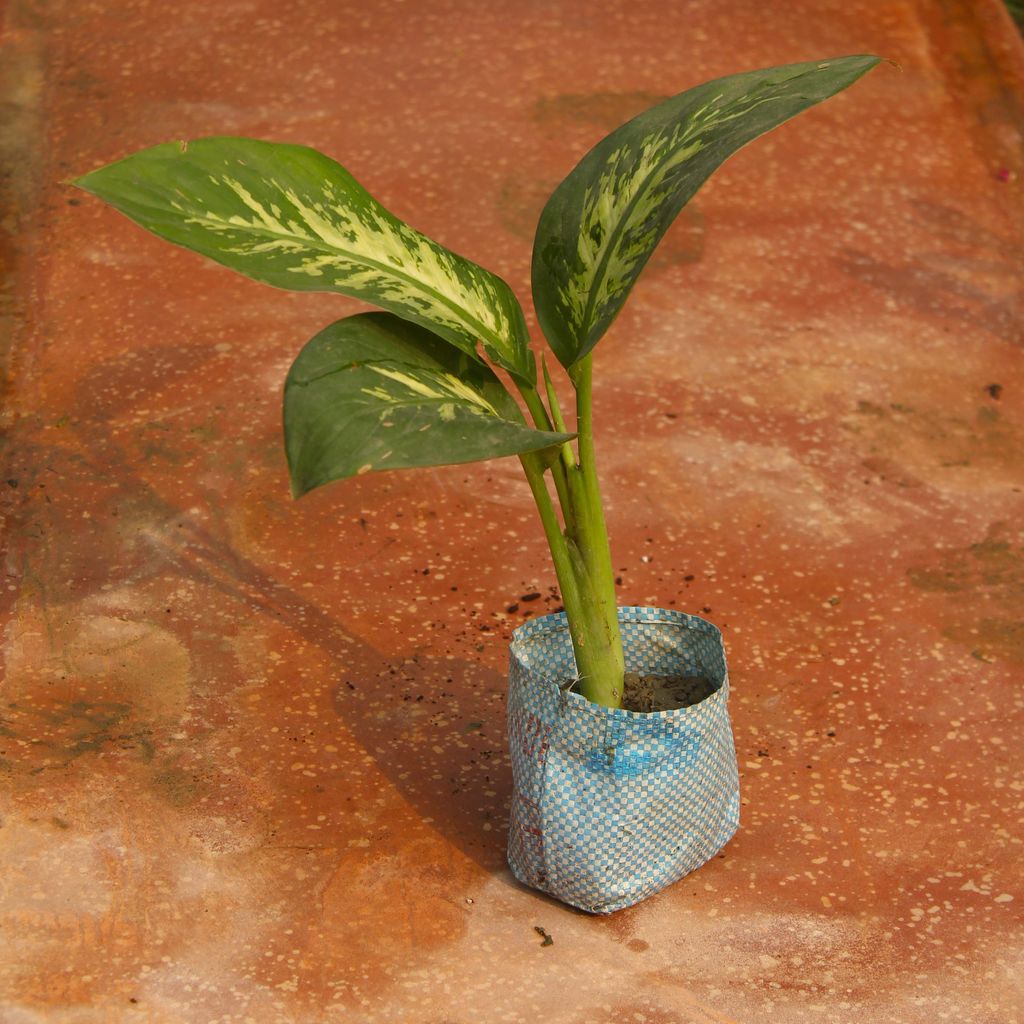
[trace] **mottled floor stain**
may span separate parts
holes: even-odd
[[[983,662],[1005,660],[1019,664],[1024,663],[1024,535],[1019,528],[1005,521],[991,524],[984,539],[967,547],[945,552],[938,564],[928,567],[915,567],[908,570],[908,579],[913,586],[925,592],[947,595],[945,616],[952,620],[942,627],[943,635],[970,648],[971,656]]]
[[[546,131],[561,133],[569,129],[577,129],[582,126],[598,128],[601,137],[649,108],[669,98],[669,96],[643,91],[619,92],[597,91],[592,93],[565,94],[537,99],[533,105],[532,116],[538,125]]]
[[[132,751],[145,762],[153,759],[156,732],[180,721],[191,691],[190,658],[182,644],[168,631],[121,616],[90,615],[83,607],[59,606],[44,610],[26,603],[7,646],[4,689],[2,758],[11,771],[32,775],[65,768],[74,760],[107,751]]]
[[[989,481],[997,474],[1012,485],[1024,481],[1024,432],[1012,420],[1008,422],[998,404],[987,392],[985,382],[975,381],[969,386],[976,403],[973,409],[952,415],[948,408],[920,408],[902,401],[883,405],[864,400],[859,401],[853,414],[844,421],[844,426],[868,447],[863,465],[881,478],[892,479],[903,486],[917,486],[924,480],[933,484],[941,482],[942,470],[955,479],[959,471],[984,470]]]

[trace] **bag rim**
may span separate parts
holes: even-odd
[[[568,633],[568,619],[565,612],[548,613],[521,625],[512,632],[509,647],[510,656],[522,671],[533,673],[549,685],[566,710],[576,714],[587,714],[597,718],[634,722],[641,719],[651,723],[694,716],[719,703],[727,703],[730,691],[728,668],[723,634],[718,626],[701,617],[673,609],[630,605],[617,608],[619,623],[646,625],[674,625],[683,629],[706,634],[716,640],[722,654],[723,670],[721,683],[714,692],[699,703],[685,707],[652,712],[640,712],[595,704],[580,694],[561,687],[548,673],[525,661],[520,655],[527,643],[549,634]]]

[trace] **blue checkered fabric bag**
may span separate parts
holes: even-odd
[[[646,714],[598,706],[565,687],[576,677],[575,663],[565,614],[547,615],[517,628],[511,637],[508,721],[514,785],[508,852],[510,867],[519,881],[591,913],[611,913],[651,896],[711,859],[733,835],[739,824],[738,768],[727,706],[729,687],[721,634],[710,622],[678,612],[646,607],[626,607],[618,610],[627,669],[644,674],[705,676],[716,690],[696,706]]]

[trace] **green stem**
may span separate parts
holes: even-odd
[[[611,558],[597,478],[593,444],[591,390],[592,364],[589,356],[569,372],[577,393],[578,462],[571,445],[562,445],[557,459],[549,464],[539,452],[519,456],[537,506],[553,560],[572,639],[581,694],[592,702],[611,707],[622,707],[624,660],[619,629]],[[550,416],[537,389],[520,384],[520,389],[535,424],[542,429],[566,430],[564,420],[545,366],[545,382],[552,411]],[[550,467],[565,525],[563,531],[543,474]]]
[[[588,355],[569,371],[576,389],[579,466],[569,477],[575,515],[568,532],[570,541],[575,545],[581,565],[577,573],[586,596],[588,626],[592,649],[593,677],[581,682],[581,692],[594,702],[615,707],[621,706],[623,687],[624,661],[619,625],[611,554],[597,474],[593,433],[592,389],[592,356]]]
[[[555,567],[574,651],[581,693],[591,701],[613,707],[621,707],[622,685],[621,646],[616,674],[614,652],[609,650],[603,618],[603,608],[595,599],[585,561],[577,544],[562,532],[552,500],[545,483],[543,462],[535,453],[520,455],[521,461],[537,506]]]

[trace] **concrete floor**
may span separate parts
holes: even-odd
[[[1024,1018],[1019,754],[1024,640],[1024,358],[1021,312],[1024,56],[995,0],[753,3],[484,0],[312,0],[291,6],[270,0],[10,0],[0,4],[2,326],[8,346],[2,499],[5,525],[0,872],[0,1022],[462,1024],[1010,1023]],[[307,142],[337,158],[400,217],[504,276],[526,301],[532,229],[544,197],[597,137],[658,98],[729,71],[860,51],[897,61],[737,156],[684,213],[597,355],[599,442],[622,600],[705,612],[727,635],[743,790],[743,827],[721,857],[647,903],[604,919],[584,916],[517,886],[503,863],[510,775],[502,720],[506,637],[517,623],[558,603],[542,537],[516,461],[363,478],[290,502],[279,432],[280,385],[293,354],[321,326],[360,307],[345,298],[277,293],[163,244],[61,182],[148,144],[215,133]]]

